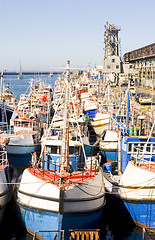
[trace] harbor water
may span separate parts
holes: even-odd
[[[142,233],[134,233],[135,226],[131,218],[119,208],[107,194],[106,201],[106,205],[103,210],[103,216],[99,227],[101,232],[101,239],[110,240],[138,240],[142,240]],[[32,240],[33,238],[26,233],[21,221],[20,212],[16,203],[16,196],[8,205],[5,212],[4,216],[3,221],[0,227],[1,233],[0,239],[9,240],[16,240],[14,239],[23,240]],[[5,87],[9,86],[12,92],[17,96],[17,100],[19,100],[20,95],[25,93],[29,86],[29,81],[32,77],[36,78],[36,77],[40,78],[45,79],[47,83],[51,84],[52,88],[54,88],[54,84],[59,74],[54,74],[52,78],[48,75],[24,75],[24,78],[18,80],[18,75],[4,75]],[[18,171],[18,175],[22,174],[23,169],[19,167]]]

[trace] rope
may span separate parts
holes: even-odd
[[[60,100],[62,97],[65,87],[65,85],[64,85],[59,99],[56,106],[54,115],[52,119],[51,123],[46,134],[46,136],[42,145],[42,150],[40,154],[39,161],[40,163],[42,158],[42,157],[45,145],[46,145],[47,138],[49,137],[52,126],[54,121],[54,117],[57,113],[60,101]]]

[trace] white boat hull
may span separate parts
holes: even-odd
[[[2,220],[4,215],[4,211],[6,206],[9,202],[10,201],[12,196],[13,196],[13,192],[12,185],[7,182],[11,181],[10,176],[9,178],[10,173],[10,169],[7,167],[5,168],[3,168],[0,172],[0,184],[1,182],[0,187],[0,224]]]
[[[103,209],[105,202],[103,179],[102,170],[91,180],[83,183],[66,187],[64,189],[57,186],[48,182],[45,182],[33,175],[26,169],[23,174],[19,190],[18,191],[18,202],[21,209],[21,212],[27,228],[29,228],[33,231],[40,227],[42,222],[43,227],[50,230],[58,230],[65,229],[66,231],[70,228],[79,228],[88,229],[97,226],[94,224],[99,223],[101,218]],[[28,216],[31,215],[37,219],[33,227],[30,219]],[[26,182],[30,182],[32,184],[23,184]]]

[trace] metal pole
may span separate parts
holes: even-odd
[[[119,134],[118,145],[118,173],[121,173],[121,130],[119,130]]]

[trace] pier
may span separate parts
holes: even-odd
[[[133,72],[133,77],[137,85],[140,85],[154,89],[155,69],[155,43],[149,45],[129,52],[124,54],[123,58],[125,62],[128,62],[132,64],[133,66],[134,71]]]
[[[38,74],[49,75],[50,73],[49,71],[25,71],[27,72],[22,72],[23,75],[31,75]],[[20,73],[16,72],[13,72],[5,71],[4,70],[3,75],[17,75]],[[62,71],[53,71],[52,73],[55,74],[62,74]]]

